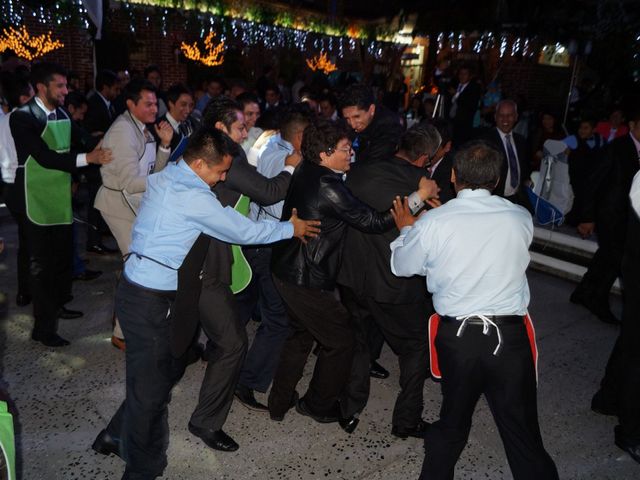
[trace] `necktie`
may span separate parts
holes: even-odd
[[[506,134],[505,137],[506,150],[510,172],[510,186],[515,189],[518,186],[519,180],[518,162],[511,142],[511,134]]]
[[[188,137],[190,133],[189,128],[189,127],[186,122],[181,122],[179,125],[179,131],[184,137]]]
[[[151,143],[155,142],[155,140],[149,129],[145,127],[143,130],[143,135],[144,133],[146,143]]]
[[[115,109],[112,103],[111,103],[108,108],[110,120],[111,119],[115,116]]]
[[[47,117],[48,121],[53,121],[57,120],[57,117],[55,112],[50,112]]]

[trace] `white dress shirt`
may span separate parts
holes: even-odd
[[[0,168],[3,182],[9,184],[13,184],[15,180],[16,171],[18,164],[17,154],[14,140],[11,133],[9,122],[11,113],[9,113],[0,117]]]
[[[503,147],[502,153],[503,153],[507,162],[507,175],[505,181],[505,185],[504,196],[507,197],[514,195],[518,190],[511,187],[510,180],[512,173],[508,157],[506,144],[507,140],[506,136],[509,135],[510,137],[510,143],[514,153],[516,160],[517,164],[520,165],[519,162],[518,153],[513,140],[513,129],[510,133],[506,134],[503,131],[496,127],[501,139]],[[520,172],[516,172],[516,175],[518,175],[518,185],[519,183],[519,176]]]
[[[484,189],[466,189],[459,192],[456,198],[420,217],[413,226],[403,228],[399,237],[391,243],[391,270],[397,276],[427,275],[427,289],[433,294],[434,309],[441,315],[460,317],[467,315],[525,315],[530,297],[530,293],[525,273],[530,260],[529,248],[533,235],[532,216],[523,208]]]

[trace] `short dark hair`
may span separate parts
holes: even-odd
[[[203,119],[202,123],[207,126],[214,127],[219,120],[228,130],[237,119],[237,112],[242,112],[243,110],[242,106],[237,102],[226,96],[222,95],[212,99],[207,104],[202,115]]]
[[[340,126],[332,122],[321,119],[311,123],[304,130],[301,149],[304,160],[319,164],[321,160],[320,153],[327,152],[336,147],[339,141],[348,137],[346,130]]]
[[[184,85],[179,83],[170,86],[166,93],[167,102],[175,105],[181,95],[189,95],[193,97],[191,90]]]
[[[81,92],[77,91],[72,91],[74,92],[69,92],[65,98],[64,105],[67,109],[71,104],[75,108],[80,108],[83,104],[87,104],[87,100],[85,96]]]
[[[341,109],[348,107],[356,107],[362,110],[366,110],[375,103],[375,101],[372,90],[368,86],[361,84],[355,84],[346,88],[340,97],[339,103]]]
[[[280,129],[281,137],[285,140],[290,141],[298,128],[304,129],[309,125],[310,121],[309,115],[301,110],[302,109],[293,107],[286,110],[280,124]]]
[[[251,92],[244,92],[236,97],[235,100],[244,107],[248,104],[254,103],[259,105],[259,101],[258,96]]]
[[[433,157],[441,142],[441,137],[438,131],[433,125],[425,124],[417,124],[408,129],[402,136],[400,142],[399,150],[406,154],[409,158],[409,160],[414,161],[426,153],[430,158]]]
[[[503,160],[502,154],[496,149],[484,141],[474,141],[466,144],[456,152],[453,163],[453,167],[456,177],[456,185],[465,188],[469,188],[473,190],[480,189],[493,190],[500,177],[501,168]]]
[[[331,93],[327,93],[320,96],[319,101],[320,102],[326,101],[327,102],[332,106],[335,108],[336,106],[337,108],[337,101],[336,97],[332,94]]]
[[[20,106],[20,96],[28,96],[31,94],[32,88],[28,80],[24,78],[20,78],[19,76],[12,76],[3,83],[5,95],[9,108],[12,109]]]
[[[429,123],[435,127],[438,131],[441,137],[441,144],[444,145],[452,140],[452,136],[451,127],[448,121],[442,118],[430,119]]]
[[[144,69],[143,74],[144,78],[147,78],[150,73],[156,72],[161,75],[162,75],[160,68],[157,65],[153,64],[148,66]]]
[[[54,75],[59,75],[67,77],[67,71],[65,68],[58,64],[50,62],[41,62],[34,65],[31,70],[31,83],[35,91],[37,91],[37,84],[40,83],[48,86],[49,82],[52,80]]]
[[[145,90],[156,93],[156,88],[152,83],[145,79],[138,78],[134,78],[127,84],[124,90],[124,94],[125,100],[132,100],[136,105],[141,97],[142,91]]]
[[[95,86],[96,90],[100,92],[105,86],[110,87],[118,83],[118,79],[116,73],[111,70],[101,70],[96,76],[95,82]]]
[[[627,117],[627,122],[634,122],[634,124],[640,122],[640,108],[634,108],[634,109],[628,112],[627,111],[626,119]]]
[[[278,85],[272,82],[270,82],[264,87],[265,95],[267,91],[274,91],[279,97],[281,94],[280,90],[278,86]]]
[[[209,164],[214,165],[222,162],[223,156],[228,155],[233,155],[234,150],[233,141],[223,132],[212,126],[203,125],[191,135],[183,155],[184,161],[188,164],[200,158]]]

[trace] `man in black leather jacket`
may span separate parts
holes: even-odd
[[[269,398],[269,409],[272,419],[280,421],[295,401],[297,411],[323,423],[335,422],[343,416],[337,401],[349,378],[355,339],[350,315],[334,294],[335,281],[341,261],[342,245],[347,225],[372,233],[380,233],[392,229],[394,222],[391,213],[376,211],[356,198],[344,184],[345,173],[350,167],[351,145],[346,133],[336,126],[325,121],[305,128],[302,146],[303,161],[295,173],[284,204],[283,215],[288,215],[295,207],[302,217],[321,221],[321,235],[306,243],[285,241],[274,246],[272,260],[274,282],[286,305],[290,317],[292,331],[283,348]],[[321,346],[313,377],[304,397],[297,401],[295,389],[315,339]],[[358,419],[343,418],[341,423],[346,430],[355,428]]]

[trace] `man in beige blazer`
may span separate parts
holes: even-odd
[[[153,126],[160,141],[158,146],[146,125],[155,123],[158,108],[155,87],[146,80],[133,80],[126,86],[125,93],[127,110],[116,119],[105,135],[102,147],[111,149],[113,161],[101,170],[102,183],[95,200],[95,208],[99,210],[114,236],[123,256],[128,253],[131,240],[132,226],[136,216],[149,174],[162,170],[166,165],[171,153],[170,145],[174,130],[167,121]],[[116,320],[112,340],[113,345],[124,351],[123,334]]]

